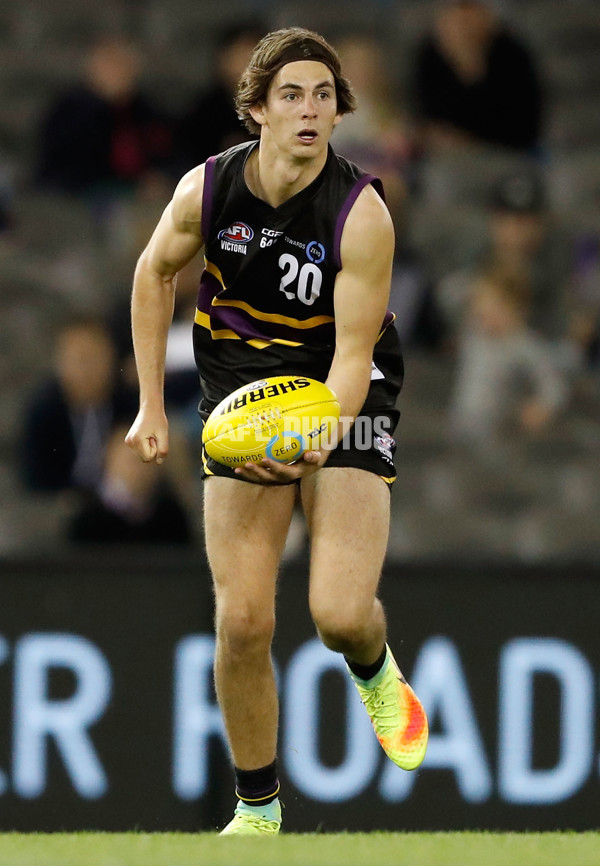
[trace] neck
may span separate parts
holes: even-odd
[[[277,207],[310,185],[320,173],[325,165],[328,153],[327,149],[313,158],[300,159],[280,150],[263,135],[258,146],[248,161],[245,174],[246,183],[253,194],[265,201],[273,207]]]

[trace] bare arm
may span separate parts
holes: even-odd
[[[201,166],[186,174],[180,182],[171,201],[165,210],[148,245],[140,257],[135,272],[131,307],[133,340],[140,390],[140,410],[126,438],[127,444],[146,462],[154,460],[160,464],[168,452],[168,426],[164,408],[164,372],[167,337],[173,314],[176,274],[204,246],[201,231],[201,206],[205,167]]]
[[[360,195],[347,220],[342,237],[341,250],[342,269],[336,279],[335,294],[336,348],[327,383],[337,395],[340,402],[340,416],[353,422],[364,404],[370,384],[374,346],[379,335],[389,299],[394,247],[394,232],[391,218],[385,205],[372,186],[368,186]]]
[[[391,218],[385,205],[372,186],[368,186],[362,191],[349,215],[342,235],[341,250],[342,269],[337,276],[334,297],[336,332],[336,348],[327,383],[337,395],[340,402],[340,417],[346,420],[339,431],[342,435],[359,413],[365,401],[370,384],[374,346],[380,331],[389,298],[394,246],[394,232]],[[259,465],[249,464],[234,471],[247,479],[259,483],[288,483],[321,467],[326,461],[328,452],[305,452],[302,460],[288,466],[266,459]]]

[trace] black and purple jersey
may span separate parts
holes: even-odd
[[[206,161],[202,212],[202,230],[205,241],[205,269],[201,278],[194,329],[194,348],[207,410],[233,390],[256,379],[286,374],[303,375],[325,382],[335,351],[334,289],[336,277],[341,268],[340,243],[346,219],[361,190],[370,183],[384,197],[380,181],[334,153],[330,146],[324,169],[313,182],[276,209],[249,191],[244,178],[245,164],[257,141],[239,145]],[[386,312],[373,360],[379,372],[378,354],[390,372],[390,396],[396,397],[402,380],[402,362],[391,311]],[[369,285],[364,286],[364,304],[369,305]],[[372,382],[385,380],[383,374]]]

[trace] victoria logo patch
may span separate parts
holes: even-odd
[[[221,230],[218,234],[218,238],[221,242],[221,248],[226,251],[237,252],[245,255],[247,253],[246,246],[252,239],[254,235],[253,229],[244,222],[236,221],[230,225],[227,229]]]
[[[234,222],[228,229],[220,231],[217,238],[221,239],[225,239],[230,241],[244,244],[249,242],[253,238],[254,234],[252,228],[245,223],[241,222]]]

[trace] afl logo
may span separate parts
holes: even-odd
[[[306,247],[306,253],[309,260],[316,264],[320,264],[325,259],[325,249],[323,245],[315,241],[310,241]]]
[[[242,222],[234,222],[230,227],[225,230],[220,231],[218,234],[219,239],[239,244],[247,244],[252,240],[254,233],[252,229],[246,224]]]

